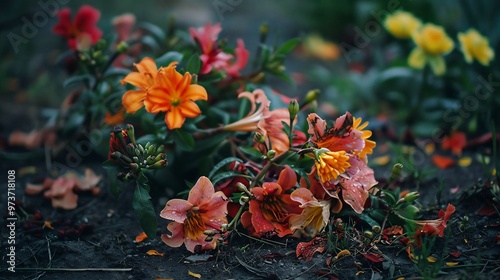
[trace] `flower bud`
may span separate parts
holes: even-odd
[[[165,151],[165,146],[163,145],[161,145],[156,149],[156,153],[164,153]]]
[[[242,192],[249,193],[248,189],[247,188],[243,183],[239,182],[237,182],[236,185],[237,189]]]
[[[392,181],[400,177],[400,176],[402,172],[403,166],[401,163],[397,163],[393,166],[391,175],[389,181]]]
[[[292,99],[289,104],[288,110],[290,115],[290,119],[293,120],[294,120],[296,116],[299,111],[300,107],[299,108],[299,104],[296,99]]]
[[[133,125],[129,124],[126,125],[126,130],[129,138],[131,142],[135,145],[136,145],[135,134],[134,128]]]
[[[117,51],[119,53],[124,53],[128,51],[129,47],[128,43],[125,41],[121,41],[117,46],[116,52]]]
[[[243,205],[247,203],[247,202],[251,199],[247,196],[244,195],[240,197],[239,201],[240,205]]]
[[[381,227],[377,225],[376,225],[372,227],[372,231],[376,233],[380,233],[381,231]]]
[[[159,169],[164,167],[165,165],[166,167],[167,161],[165,160],[161,160],[154,163],[155,164],[149,165],[146,167],[149,169]]]
[[[272,159],[276,156],[276,151],[274,150],[269,150],[266,154],[267,158],[271,160]]]
[[[114,152],[113,152],[110,154],[111,158],[111,159],[115,160],[119,160],[122,154],[120,152],[116,151]]]
[[[215,234],[216,233],[212,230],[206,230],[202,233],[205,235],[210,236],[214,236]]]
[[[409,193],[404,196],[404,200],[409,203],[413,202],[414,201],[419,197],[419,193],[417,192],[411,192]]]
[[[140,168],[138,164],[136,163],[131,163],[130,166],[132,170],[136,171],[140,170]]]
[[[133,162],[139,164],[140,162],[139,158],[136,156],[133,157]]]
[[[144,148],[147,150],[147,154],[151,156],[155,156],[156,154],[156,150],[157,150],[155,145],[151,145],[147,147]]]
[[[317,100],[317,99],[319,95],[320,91],[319,89],[316,89],[308,91],[305,97],[303,104],[304,105],[311,103]]]
[[[213,238],[212,236],[208,236],[205,238],[205,242],[210,242],[214,239]]]
[[[364,237],[369,238],[367,239],[372,239],[373,237],[373,232],[367,230],[363,232]]]
[[[258,143],[265,143],[265,139],[262,133],[258,132],[257,131],[254,135],[254,141]]]

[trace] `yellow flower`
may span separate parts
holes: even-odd
[[[421,25],[421,21],[413,16],[412,14],[404,11],[398,11],[393,14],[387,17],[384,21],[384,27],[394,36],[401,39],[406,39],[411,38],[412,33],[418,29]]]
[[[186,73],[182,76],[175,68],[177,63],[172,63],[166,68],[158,72],[156,84],[149,89],[147,93],[147,97],[144,101],[145,106],[147,111],[154,114],[161,112],[166,112],[165,121],[169,129],[173,129],[180,128],[183,124],[186,117],[193,118],[201,114],[201,111],[198,106],[194,101],[199,100],[207,100],[208,96],[206,90],[201,85],[191,84],[192,77],[190,73]]]
[[[361,158],[366,158],[367,153],[368,154],[372,154],[373,153],[373,149],[376,145],[376,142],[372,140],[368,140],[369,137],[371,137],[372,133],[370,130],[363,130],[364,128],[368,126],[369,122],[366,122],[362,123],[362,118],[359,118],[353,117],[353,123],[352,128],[362,132],[361,138],[364,139],[365,144],[363,148],[360,152],[354,153],[356,154]]]
[[[463,52],[465,59],[468,63],[472,63],[473,59],[475,59],[483,65],[488,66],[490,61],[494,58],[494,51],[490,48],[489,42],[487,38],[482,36],[477,30],[471,28],[465,33],[458,33],[458,38],[460,42],[461,46],[461,51]]]
[[[412,34],[412,38],[417,47],[412,51],[409,57],[408,62],[411,67],[422,70],[427,63],[430,65],[435,75],[441,75],[445,73],[446,67],[444,60],[442,56],[450,52],[454,48],[454,44],[450,37],[447,35],[442,27],[431,24],[426,24],[420,29],[416,31]]]
[[[327,149],[321,149],[317,158],[315,162],[316,169],[322,183],[328,183],[333,181],[337,179],[340,174],[345,173],[346,169],[350,167],[349,158],[345,151],[332,152]]]

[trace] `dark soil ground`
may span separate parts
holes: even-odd
[[[39,170],[44,170],[43,158],[4,163],[2,173],[7,177],[7,169],[16,169],[16,209],[17,213],[15,254],[16,260],[15,274],[6,270],[8,230],[2,225],[2,258],[1,279],[195,279],[248,279],[394,279],[401,277],[408,279],[419,279],[429,273],[434,266],[420,267],[408,258],[403,245],[378,243],[377,247],[384,260],[378,263],[371,262],[358,252],[362,249],[353,243],[349,248],[352,254],[334,261],[335,252],[327,249],[323,254],[315,254],[311,261],[298,260],[294,250],[300,240],[292,239],[271,240],[274,244],[265,243],[234,234],[229,243],[215,251],[192,254],[184,248],[170,248],[161,242],[160,235],[166,232],[167,221],[159,218],[159,224],[156,238],[137,243],[133,241],[141,231],[131,207],[132,192],[124,192],[117,200],[109,194],[106,178],[100,184],[101,192],[97,197],[84,193],[80,194],[79,208],[69,211],[52,209],[50,201],[40,196],[28,196],[24,194],[25,183],[45,175]],[[457,209],[449,223],[450,235],[438,241],[432,250],[438,256],[447,256],[445,262],[458,262],[457,266],[451,267],[441,264],[434,277],[449,279],[500,279],[500,246],[498,240],[500,225],[499,215],[493,211],[487,216],[476,214],[492,200],[491,187],[484,179],[478,181],[484,173],[478,163],[465,168],[457,166],[441,171],[420,184],[421,200],[425,218],[435,218],[437,211],[451,201]],[[91,167],[99,174],[105,174],[98,161],[90,159],[79,168]],[[436,201],[436,191],[440,181],[436,177],[445,179],[440,206]],[[33,166],[38,171],[34,174],[21,175],[22,167]],[[376,174],[384,175],[390,166],[376,168]],[[409,179],[401,187],[409,188],[416,183]],[[459,185],[459,194],[451,195],[450,189]],[[157,250],[163,256],[147,255],[149,250]],[[7,212],[2,211],[2,224],[6,224]],[[50,221],[54,229],[44,227],[44,221]],[[5,190],[0,197],[2,204],[7,200]],[[166,198],[156,206],[159,214]],[[463,227],[463,216],[468,216],[468,223]],[[2,179],[2,189],[7,190],[6,181]],[[461,253],[455,257],[448,255],[457,251]],[[476,151],[465,151],[472,156]],[[425,166],[429,167],[428,158]]]

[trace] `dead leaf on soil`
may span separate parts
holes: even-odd
[[[146,253],[147,255],[154,256],[164,256],[164,253],[158,252],[157,250],[151,249],[152,250],[148,250]]]
[[[189,270],[188,271],[188,275],[193,277],[199,279],[201,278],[201,274],[195,273]]]
[[[445,169],[454,165],[455,165],[455,162],[453,158],[445,156],[437,155],[433,155],[432,158],[433,163],[439,168],[441,169]]]
[[[385,260],[382,254],[370,253],[365,253],[367,254],[362,254],[364,257],[374,263],[384,262],[383,261]]]
[[[317,252],[321,253],[324,252],[326,243],[326,238],[316,237],[315,238],[308,242],[301,242],[297,245],[296,250],[296,255],[298,259],[304,259],[308,261],[312,260],[314,254]]]
[[[146,238],[147,240],[147,234],[146,236],[145,232],[141,232],[141,233],[137,235],[135,239],[135,243],[140,243],[144,241]]]
[[[471,165],[472,161],[472,158],[470,157],[463,157],[458,160],[458,165],[463,167],[467,167]]]
[[[338,259],[344,256],[351,255],[350,251],[346,249],[341,251],[336,255],[335,259]]]
[[[459,262],[446,262],[446,264],[445,262],[446,266],[451,267],[453,267],[459,264]]]

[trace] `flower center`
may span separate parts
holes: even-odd
[[[350,167],[350,163],[348,161],[350,156],[345,155],[346,151],[341,151],[337,152],[325,152],[319,156],[319,161],[316,161],[315,163],[321,182],[326,183],[335,180],[340,174],[345,172],[346,168]]]
[[[266,220],[273,222],[277,222],[279,223],[283,221],[286,217],[288,213],[285,209],[285,207],[284,202],[280,199],[274,196],[266,196],[262,202],[261,204],[261,208],[262,214]]]
[[[170,100],[170,102],[171,106],[175,107],[179,106],[181,102],[180,98],[176,97],[172,97]]]
[[[184,222],[184,236],[192,240],[197,240],[202,234],[203,236],[203,232],[205,229],[205,225],[201,216],[198,210],[199,209],[190,209],[187,213],[187,217]]]

